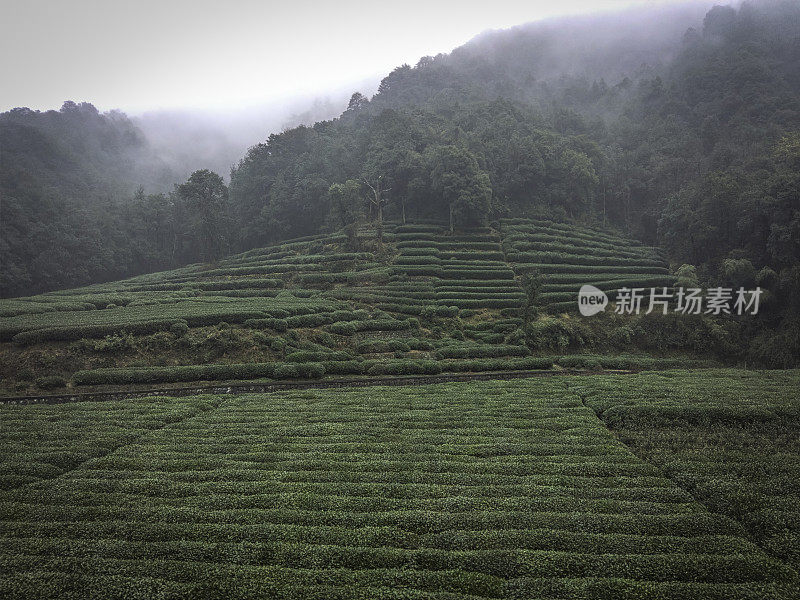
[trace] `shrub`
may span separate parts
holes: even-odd
[[[374,318],[371,320],[345,321],[332,323],[326,327],[329,332],[341,335],[352,335],[358,331],[392,331],[419,328],[419,321],[414,318],[410,318],[402,320],[381,318]]]
[[[286,360],[290,362],[309,362],[332,361],[346,361],[352,359],[352,356],[346,352],[340,351],[318,351],[300,350],[286,355]]]
[[[585,356],[576,355],[572,356],[565,356],[558,359],[557,363],[561,366],[572,369],[581,369],[597,371],[602,369],[600,361],[594,356]]]
[[[582,346],[585,338],[589,335],[584,329],[582,324],[552,317],[544,317],[525,326],[525,334],[528,346],[533,349],[554,350],[562,350],[572,346]]]
[[[347,361],[324,361],[321,363],[323,366],[326,374],[362,374],[364,369],[364,364],[361,362],[353,360]]]
[[[444,372],[472,372],[493,371],[516,370],[546,370],[552,368],[553,362],[552,358],[529,357],[524,358],[510,359],[508,358],[496,359],[459,360],[448,360],[440,361]]]
[[[215,364],[161,367],[115,368],[77,371],[72,378],[75,385],[98,385],[109,384],[124,385],[129,384],[183,382],[207,380],[219,380],[252,379],[264,377],[270,377],[278,379],[291,378],[318,378],[325,374],[324,366],[319,363],[264,363]]]
[[[66,381],[63,377],[57,376],[44,376],[35,379],[35,385],[42,389],[47,389],[47,390],[66,386]]]
[[[356,351],[361,354],[368,353],[392,352],[397,351],[407,352],[411,350],[410,345],[403,340],[397,339],[391,339],[387,340],[372,340],[359,343],[356,348]]]
[[[174,334],[179,337],[181,337],[188,333],[189,329],[188,323],[184,320],[177,320],[172,323],[170,327],[170,332]]]
[[[356,322],[337,322],[330,324],[327,328],[327,330],[332,333],[340,335],[349,336],[353,335],[357,332]]]
[[[332,315],[328,313],[310,314],[300,315],[288,317],[285,321],[288,328],[311,328],[326,324],[331,323],[333,319]]]
[[[530,353],[529,349],[525,346],[495,345],[476,345],[472,346],[447,346],[440,349],[436,352],[437,358],[479,358],[509,356],[524,356]]]
[[[325,373],[325,368],[321,363],[310,363],[284,364],[279,366],[274,370],[273,377],[276,379],[301,378],[321,378]]]
[[[282,318],[267,318],[265,319],[250,319],[244,322],[245,327],[253,329],[270,329],[281,332],[287,330],[288,326],[287,320]]]
[[[392,360],[384,362],[375,362],[371,363],[366,372],[371,375],[398,375],[421,374],[438,374],[442,372],[442,367],[440,363],[436,361],[414,360]]]
[[[56,327],[43,328],[20,332],[13,336],[12,341],[20,345],[27,345],[50,341],[73,341],[85,338],[99,338],[121,332],[140,335],[169,330],[172,325],[173,321],[163,321],[159,320],[124,324],[126,325],[87,325]]]

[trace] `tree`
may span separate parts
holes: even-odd
[[[354,92],[351,97],[348,104],[348,111],[357,111],[361,110],[365,108],[369,105],[369,100],[364,95],[359,92]]]
[[[427,152],[427,159],[431,174],[432,192],[440,197],[448,209],[450,230],[453,231],[456,226],[480,225],[486,223],[491,207],[492,188],[488,174],[481,170],[474,155],[461,146],[448,145],[429,148]]]
[[[690,264],[682,264],[677,270],[675,274],[676,278],[676,287],[688,289],[689,288],[699,288],[699,280],[695,266]]]
[[[338,183],[331,185],[328,192],[330,205],[330,210],[329,219],[335,228],[343,228],[357,222],[364,217],[364,200],[360,181],[349,179],[342,184]]]
[[[226,213],[228,197],[228,191],[221,177],[212,171],[206,169],[193,172],[187,182],[178,187],[178,195],[194,213],[190,226],[190,230],[200,246],[200,257],[207,262],[214,262],[224,254],[227,242],[226,235]]]
[[[377,225],[378,243],[382,245],[383,237],[383,211],[386,201],[383,194],[391,190],[388,188],[384,188],[383,176],[379,175],[371,182],[365,178],[362,178],[363,183],[369,188],[371,195],[369,199],[370,205],[370,214],[373,207],[375,210],[375,217]]]
[[[561,162],[564,173],[564,180],[568,197],[565,199],[569,210],[572,215],[589,205],[594,189],[598,184],[599,180],[591,160],[586,154],[570,149],[564,149],[561,155]]]
[[[527,325],[536,318],[538,312],[536,307],[536,303],[543,284],[541,275],[538,270],[534,270],[529,273],[524,274],[521,281],[523,289],[525,293],[525,298],[523,310],[523,319],[524,325]]]

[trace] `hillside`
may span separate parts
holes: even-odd
[[[336,186],[381,179],[389,190],[384,211],[394,220],[447,219],[450,213],[458,227],[486,226],[491,221],[540,215],[559,221],[567,217],[609,224],[645,244],[664,247],[671,262],[696,266],[702,284],[715,285],[725,278],[727,260],[748,260],[756,272],[768,267],[784,280],[781,317],[794,312],[800,252],[797,162],[800,124],[797,3],[790,0],[757,0],[734,7],[694,2],[672,6],[651,6],[600,16],[562,19],[485,33],[449,54],[421,58],[415,66],[401,65],[386,76],[372,98],[356,92],[341,117],[277,133],[250,149],[231,173],[230,194],[218,207],[222,253],[241,252],[300,237],[335,231],[370,212],[364,188],[345,216],[337,212]],[[138,131],[120,114],[98,115],[89,105],[69,103],[59,112],[10,111],[0,118],[4,143],[0,184],[7,199],[2,222],[2,296],[19,296],[166,269],[204,259],[196,244],[198,231],[179,193],[149,195],[150,183],[166,177],[145,148],[131,157],[117,145],[137,139]],[[774,330],[798,331],[794,317],[769,323]],[[27,247],[24,231],[36,231],[37,248]],[[59,165],[74,165],[68,177]],[[140,183],[146,193],[131,197]],[[800,347],[795,334],[787,344]]]
[[[498,224],[499,229],[484,228],[452,233],[439,224],[386,224],[380,242],[374,228],[294,240],[227,258],[212,266],[196,265],[121,281],[0,302],[0,338],[2,342],[3,388],[23,391],[33,384],[57,387],[62,380],[77,386],[181,381],[424,373],[549,368],[555,363],[579,367],[560,355],[593,348],[550,340],[548,327],[560,328],[558,313],[575,310],[578,288],[587,281],[609,288],[674,284],[657,250],[643,247],[612,232],[563,223],[519,219]],[[552,323],[537,321],[545,330],[532,335],[520,278],[534,267],[541,272],[542,293],[534,299],[539,308],[555,315]],[[652,366],[654,358],[600,359],[607,366]],[[628,354],[623,346],[608,349],[610,354]]]

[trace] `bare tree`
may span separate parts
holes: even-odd
[[[370,208],[375,207],[376,212],[377,232],[379,245],[383,244],[383,208],[387,201],[382,196],[392,188],[382,189],[382,176],[378,176],[373,185],[366,178],[362,178],[362,182],[371,190],[373,197],[369,198],[370,204]]]

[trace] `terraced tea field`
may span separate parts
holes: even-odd
[[[453,234],[438,224],[387,225],[381,245],[377,245],[375,231],[365,227],[351,240],[341,233],[300,239],[230,257],[212,266],[196,265],[111,283],[0,302],[0,392],[23,394],[68,387],[147,385],[178,382],[305,378],[543,369],[587,363],[559,355],[531,355],[520,312],[526,301],[520,282],[521,275],[536,267],[544,276],[540,300],[550,312],[575,306],[579,284],[590,281],[604,288],[627,285],[671,285],[672,279],[656,251],[600,231],[549,222],[516,219],[503,222],[499,231],[487,227]],[[644,367],[681,364],[674,357],[661,363],[639,357],[611,363]]]
[[[517,274],[537,272],[543,278],[538,304],[550,312],[575,311],[578,291],[582,285],[589,284],[607,292],[612,302],[615,297],[614,291],[624,287],[671,288],[675,283],[675,277],[670,275],[667,263],[660,249],[644,246],[633,240],[599,229],[544,220],[520,219],[506,219],[501,222],[503,246],[507,258]]]
[[[574,378],[295,392],[237,397],[158,398],[137,401],[0,407],[4,490],[0,495],[0,595],[9,598],[442,598],[776,599],[797,597],[798,572],[754,544],[738,521],[709,510],[659,468],[634,454],[604,426],[591,407],[614,406],[617,379]],[[712,398],[721,384],[737,386],[734,371],[703,380],[688,372],[668,372],[677,384],[692,383],[692,394]],[[794,372],[771,381],[769,374],[753,375],[747,389],[764,385],[790,399],[799,379]],[[653,388],[641,405],[644,411],[661,398]]]

